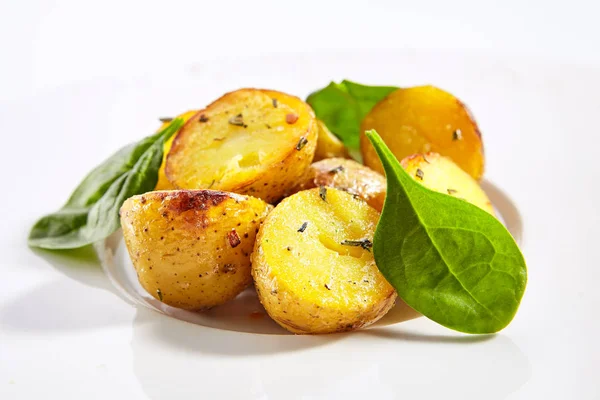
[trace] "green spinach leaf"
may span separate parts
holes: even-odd
[[[306,102],[311,105],[317,117],[322,120],[331,131],[339,137],[349,150],[359,150],[360,123],[368,113],[379,101],[398,88],[385,86],[368,86],[344,80],[340,83],[331,82],[328,86],[309,95]]]
[[[31,230],[28,242],[30,246],[48,249],[69,249],[82,247],[107,237],[119,228],[119,210],[124,200],[131,196],[153,190],[158,180],[158,173],[162,160],[164,143],[183,125],[183,119],[175,119],[163,130],[136,143],[124,147],[88,174],[72,194],[66,204],[58,211],[40,219]]]
[[[512,236],[498,220],[488,213],[465,201],[427,189],[409,176],[376,132],[372,130],[365,133],[375,148],[384,167],[387,179],[387,194],[381,217],[375,233],[373,249],[377,266],[385,277],[396,289],[400,297],[413,308],[434,321],[449,328],[463,332],[480,334],[497,332],[509,324],[517,310],[525,289],[527,278],[527,271],[524,259]]]

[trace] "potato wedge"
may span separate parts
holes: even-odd
[[[474,179],[449,158],[436,153],[431,152],[426,154],[417,154],[404,158],[401,163],[405,170],[417,181],[421,183],[426,187],[432,190],[457,197],[467,201],[479,207],[493,215],[496,215],[490,201],[486,194]]]
[[[399,160],[416,153],[436,152],[448,157],[475,179],[479,181],[484,171],[484,153],[481,135],[478,126],[468,108],[459,100],[451,94],[433,86],[421,86],[394,91],[375,106],[364,119],[361,124],[360,146],[365,165],[383,174],[383,167],[372,145],[364,134],[366,130],[375,129]]]
[[[168,190],[175,189],[173,186],[168,180],[165,173],[166,159],[171,147],[173,141],[176,135],[177,134],[173,134],[165,143],[163,149],[163,159],[158,174],[158,181],[155,190]],[[176,118],[182,118],[184,122],[187,122],[191,117],[197,113],[197,110],[191,110],[177,116]],[[170,121],[167,121],[162,124],[158,131],[165,129],[169,125]]]
[[[191,310],[203,310],[223,303],[235,297],[251,283],[250,257],[258,228],[272,207],[259,199],[223,192],[208,190],[187,191],[186,190],[152,192],[132,197],[125,201],[120,211],[123,234],[127,248],[141,284],[147,292],[155,298],[171,306]]]
[[[318,134],[317,145],[313,161],[317,161],[328,158],[340,157],[343,158],[351,158],[346,148],[339,138],[332,133],[321,120],[317,120],[318,128]]]
[[[259,232],[252,257],[252,273],[259,298],[269,315],[280,325],[291,332],[307,334],[328,333],[353,330],[369,325],[383,316],[394,304],[396,293],[377,268],[370,246],[379,216],[378,212],[364,202],[345,192],[330,188],[305,190],[286,198],[269,214]]]
[[[191,118],[175,138],[167,158],[166,173],[169,180],[175,187],[183,189],[196,189],[205,188],[228,191],[255,196],[269,202],[277,201],[302,175],[313,159],[318,135],[316,119],[311,108],[298,98],[280,92],[254,89],[241,89],[225,95]]]
[[[359,163],[350,159],[338,158],[328,158],[311,164],[303,178],[300,182],[290,193],[295,193],[299,191],[324,186],[336,188],[357,196],[361,198],[378,211],[381,212],[385,200],[386,190],[386,179],[382,175]]]

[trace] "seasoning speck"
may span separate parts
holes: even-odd
[[[327,202],[327,188],[324,186],[320,186],[319,189],[319,195],[323,201]]]
[[[360,247],[368,251],[373,247],[373,243],[368,239],[364,239],[362,240],[343,240],[340,244],[348,246]]]
[[[204,123],[209,121],[209,119],[205,114],[201,114],[199,118],[199,122],[200,122]]]
[[[214,178],[211,183],[208,187],[208,189],[211,189],[215,183],[215,182]]]
[[[304,222],[300,228],[299,228],[297,232],[303,233],[306,229],[308,224],[308,222]]]
[[[230,272],[234,273],[236,272],[236,268],[235,264],[227,263],[228,264],[224,264],[222,268],[221,267],[222,272],[226,273],[230,273]]]
[[[331,290],[327,284],[324,284],[324,287],[329,290]]]
[[[303,136],[302,136],[296,146],[296,150],[300,151],[308,142],[308,140]]]
[[[174,119],[171,117],[163,117],[159,118],[159,121],[163,123],[167,123],[172,121]]]
[[[278,107],[278,100],[274,98],[272,100],[273,107],[276,108]]]
[[[447,192],[450,195],[457,193],[457,190],[449,188],[448,187]]]
[[[338,166],[328,171],[329,174],[336,174],[344,171],[344,167],[341,165]]]
[[[462,133],[460,129],[457,129],[453,131],[453,141],[462,140]]]
[[[229,243],[233,249],[234,248],[237,247],[241,242],[241,240],[235,229],[232,229],[227,235]]]
[[[243,116],[240,112],[240,114],[230,118],[228,122],[233,125],[237,126],[241,126],[245,128],[248,126],[246,125],[245,125],[243,120]]]
[[[288,124],[292,124],[296,123],[299,118],[300,117],[296,114],[290,113],[286,115],[286,121]]]
[[[156,290],[157,296],[158,296],[160,301],[163,301],[163,297],[162,293],[160,289],[158,289]]]
[[[417,169],[416,173],[416,177],[417,177],[422,180],[423,180],[424,176],[424,172],[420,169]]]

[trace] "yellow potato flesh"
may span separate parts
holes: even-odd
[[[465,200],[479,207],[493,215],[496,215],[490,201],[486,194],[472,177],[464,171],[449,158],[440,155],[436,153],[428,153],[424,155],[420,154],[410,156],[402,160],[401,164],[412,178],[421,183],[429,189]]]
[[[361,247],[341,244],[346,241],[372,240],[379,213],[362,201],[345,192],[329,188],[324,202],[319,189],[303,191],[283,200],[268,217],[261,229],[253,257],[253,276],[261,301],[272,318],[285,328],[297,333],[324,333],[356,329],[374,322],[386,313],[395,301],[395,291],[380,273],[375,263],[372,252]],[[304,232],[299,232],[305,223]]]
[[[323,159],[332,158],[350,158],[349,153],[344,145],[326,126],[321,120],[317,120],[318,128],[319,126],[317,145],[314,158],[315,162]]]
[[[166,174],[172,184],[179,188],[208,188],[252,195],[268,201],[278,200],[295,182],[309,165],[314,155],[317,137],[316,120],[310,107],[297,98],[279,92],[251,89],[242,89],[225,95],[200,112],[182,128],[173,143],[167,159]]]

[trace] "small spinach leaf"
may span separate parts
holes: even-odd
[[[157,185],[158,173],[162,160],[164,143],[183,125],[183,119],[176,119],[163,130],[136,143],[124,147],[88,174],[72,194],[66,204],[58,211],[41,218],[32,228],[28,242],[30,246],[51,249],[69,249],[82,247],[107,237],[119,228],[119,210],[124,200],[131,196],[152,190]]]
[[[384,86],[368,86],[344,80],[340,83],[332,82],[326,87],[310,94],[307,99],[307,103],[311,105],[317,117],[322,120],[331,131],[339,137],[349,150],[357,150],[359,146],[360,123],[373,107],[377,103],[389,94],[399,88]]]
[[[499,331],[509,324],[517,310],[525,289],[527,278],[526,264],[517,244],[503,225],[490,214],[465,201],[427,189],[409,176],[376,132],[372,130],[365,133],[375,148],[384,167],[387,179],[387,194],[380,220],[375,233],[373,250],[377,266],[385,277],[396,289],[400,297],[413,308],[429,318],[449,328],[468,333],[491,333]]]

